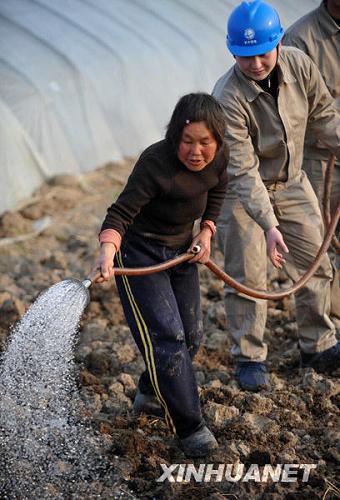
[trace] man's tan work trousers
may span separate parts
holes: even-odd
[[[290,277],[295,281],[307,270],[314,260],[323,240],[324,228],[318,201],[311,185],[303,171],[298,181],[285,183],[279,182],[267,187],[271,202],[279,223],[279,228],[290,251],[287,257],[285,268]],[[264,231],[246,212],[236,195],[228,191],[218,223],[218,237],[220,249],[224,252],[226,272],[238,281],[254,288],[265,290],[267,283],[267,265],[266,244]],[[335,327],[330,318],[330,283],[332,279],[332,270],[328,256],[325,255],[317,272],[296,295],[297,322],[299,329],[299,343],[301,350],[307,353],[320,352],[336,344]],[[232,353],[237,361],[265,361],[267,354],[267,346],[263,339],[267,315],[267,301],[241,295],[232,288],[226,287],[225,305],[228,327],[233,339]]]
[[[331,286],[331,318],[339,329],[340,327],[340,256],[331,245],[328,253],[330,258],[333,269],[333,280]],[[327,165],[327,161],[319,160],[304,159],[302,168],[306,172],[319,201],[321,211],[323,210],[322,205],[323,200],[324,182]],[[340,199],[340,165],[336,165],[334,171],[333,176],[331,196],[331,211],[333,214]],[[340,233],[340,224],[338,224],[337,231],[337,236],[339,239]]]

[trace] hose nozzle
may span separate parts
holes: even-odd
[[[93,271],[90,275],[83,280],[82,283],[84,286],[84,287],[88,289],[94,283],[101,277],[101,272],[98,268],[97,270]]]
[[[86,279],[82,281],[83,286],[88,289],[92,285],[92,281],[88,278],[86,278]]]
[[[201,250],[201,248],[200,244],[196,244],[192,249],[192,251],[194,254],[198,254]]]

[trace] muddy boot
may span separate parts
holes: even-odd
[[[300,352],[301,360],[301,368],[313,368],[316,372],[323,373],[331,373],[336,370],[340,367],[340,341],[332,347],[321,352],[316,353],[312,354],[305,353],[302,351]]]
[[[203,428],[197,431],[185,438],[179,439],[181,448],[184,453],[187,457],[203,457],[218,447],[218,444],[215,438],[209,429],[205,425]]]
[[[262,390],[270,390],[270,385],[269,378],[265,364],[261,362],[254,362],[250,361],[248,362],[241,362],[237,363],[235,374],[238,382],[241,388],[245,390],[256,392]]]
[[[155,395],[143,394],[138,387],[133,406],[133,411],[136,416],[142,414],[158,416],[164,416],[163,410],[160,404]]]

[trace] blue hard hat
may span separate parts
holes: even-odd
[[[253,56],[263,54],[270,51],[277,46],[284,34],[278,13],[271,5],[261,0],[255,0],[253,1],[244,1],[233,10],[228,20],[226,41],[228,49],[235,56]]]

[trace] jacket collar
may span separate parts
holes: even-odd
[[[262,88],[253,80],[248,78],[247,76],[243,74],[237,63],[235,65],[235,72],[240,82],[241,88],[245,95],[246,99],[250,102],[255,100],[260,93],[264,92]],[[293,83],[297,80],[291,73],[285,60],[285,51],[284,47],[281,47],[281,52],[279,56],[277,64],[279,73],[279,85],[283,82],[288,84]]]

